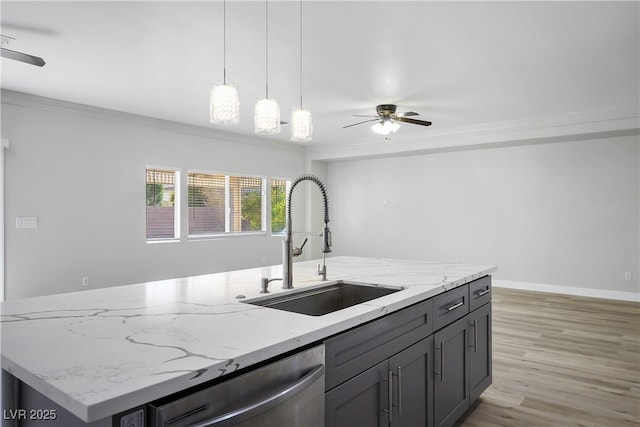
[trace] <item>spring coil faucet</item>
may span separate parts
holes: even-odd
[[[326,253],[331,253],[331,234],[328,226],[329,220],[329,211],[327,193],[324,185],[320,179],[316,176],[311,174],[303,174],[294,180],[289,191],[287,201],[287,216],[286,237],[283,241],[283,289],[293,289],[293,258],[302,254],[302,249],[307,241],[306,237],[300,248],[293,248],[291,205],[293,189],[302,181],[310,181],[316,184],[322,193],[324,210],[324,220],[323,230],[321,234],[323,238],[323,263],[322,267],[318,266],[318,274],[322,276],[323,280],[326,280]]]

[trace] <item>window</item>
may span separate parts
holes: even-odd
[[[283,233],[286,227],[286,199],[291,185],[291,181],[280,179],[271,179],[271,225],[272,233]]]
[[[188,235],[201,235],[219,233],[224,233],[226,229],[226,221],[225,204],[226,180],[224,175],[214,175],[189,173],[188,178]]]
[[[178,198],[179,192],[179,171],[169,169],[151,168],[146,168],[146,237],[148,241],[165,240],[179,239],[179,202]]]
[[[265,208],[264,193],[265,179],[258,177],[236,176],[202,173],[188,173],[188,228],[190,236],[199,236],[226,233],[237,233],[260,232],[265,230],[264,212]]]

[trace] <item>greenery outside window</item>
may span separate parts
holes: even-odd
[[[273,178],[271,181],[271,229],[273,234],[284,233],[286,226],[286,199],[291,185],[291,181],[283,179]]]
[[[188,175],[188,228],[189,236],[203,236],[220,234],[264,232],[266,228],[265,213],[265,199],[264,199],[266,180],[260,177],[240,176],[191,172]]]
[[[180,230],[179,223],[179,171],[165,168],[158,168],[146,167],[146,237],[147,241],[158,241],[179,239],[179,234]]]

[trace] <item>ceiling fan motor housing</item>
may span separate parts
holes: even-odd
[[[395,114],[397,106],[392,104],[382,104],[375,107],[378,114],[383,116],[387,116]]]

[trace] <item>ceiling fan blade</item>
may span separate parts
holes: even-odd
[[[281,121],[280,120],[280,125],[289,125],[289,122]]]
[[[363,115],[355,114],[351,116],[356,117],[372,117],[370,118],[376,117],[380,117],[376,115]]]
[[[395,114],[399,117],[402,117],[415,116],[419,115],[419,113],[410,111],[409,112],[399,113]]]
[[[413,119],[408,118],[400,116],[396,117],[395,116],[395,120],[402,122],[419,125],[425,126],[429,126],[433,123],[429,121],[428,121]]]
[[[1,48],[0,52],[0,56],[33,65],[41,67],[45,65],[45,61],[42,58],[18,52],[4,48]]]
[[[362,124],[369,122],[377,121],[381,120],[378,118],[374,118],[376,119],[372,119],[360,122],[345,126],[342,128],[346,128]]]

